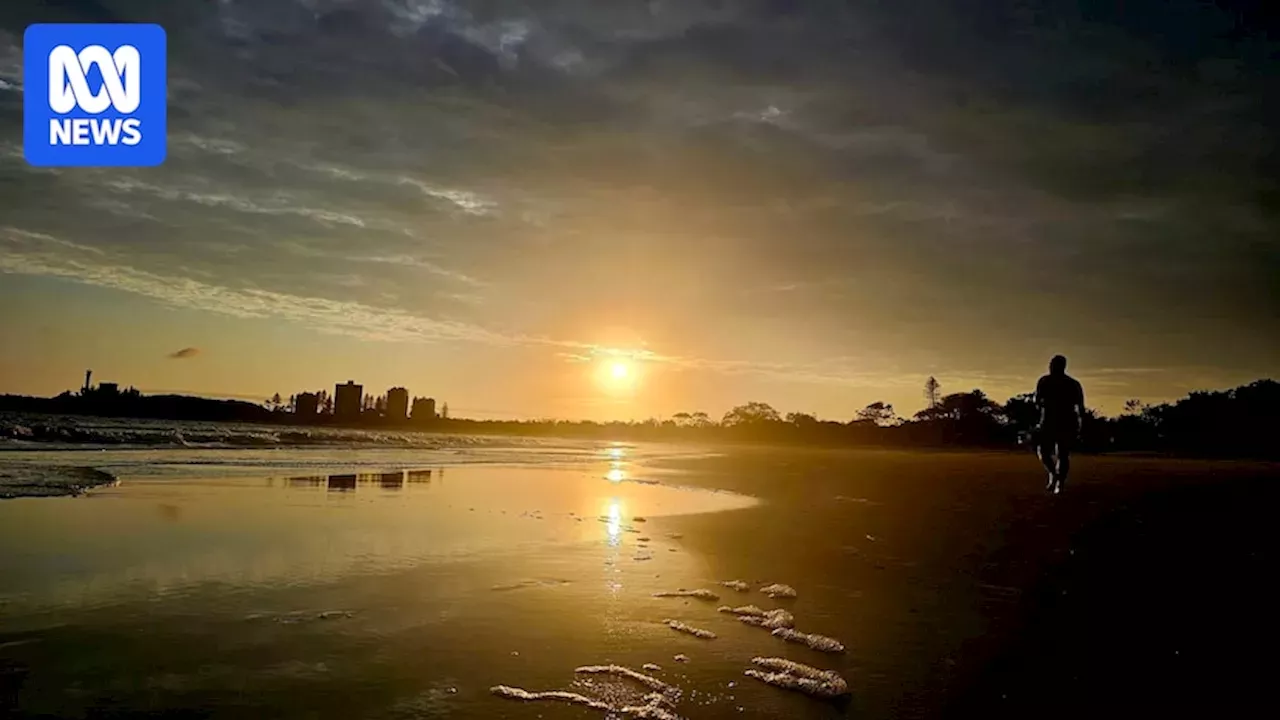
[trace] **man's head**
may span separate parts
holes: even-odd
[[[1064,374],[1067,363],[1065,356],[1060,355],[1056,355],[1049,361],[1049,370],[1051,374]]]

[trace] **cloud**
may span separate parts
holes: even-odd
[[[201,349],[194,347],[186,347],[169,354],[167,357],[171,359],[175,359],[179,360],[184,359],[189,359],[195,357],[201,353]]]
[[[474,288],[482,288],[487,287],[488,283],[458,271],[443,267],[434,263],[407,255],[351,257],[345,259],[357,262],[397,265],[420,268],[438,276],[445,277]]]
[[[415,188],[425,196],[434,200],[445,202],[463,214],[482,217],[495,214],[498,206],[497,201],[473,191],[434,185],[417,178],[404,175],[391,176],[382,174],[333,165],[306,165],[301,165],[302,169],[322,175],[330,179],[394,186],[406,186]]]
[[[121,265],[92,264],[81,260],[47,255],[8,253],[0,255],[0,272],[60,277],[95,286],[126,291],[152,298],[178,307],[208,311],[240,318],[277,318],[302,323],[319,331],[370,340],[421,342],[459,340],[505,345],[532,342],[536,340],[492,332],[466,323],[426,318],[397,309],[382,308],[356,302],[295,295],[254,288],[232,288],[190,279],[161,275]]]
[[[169,187],[162,187],[125,177],[108,183],[109,188],[128,193],[145,193],[170,201],[181,200],[213,208],[228,209],[243,213],[271,215],[289,215],[307,218],[328,225],[340,225],[364,228],[368,225],[364,219],[352,214],[317,208],[295,205],[282,196],[272,198],[267,202],[258,202],[228,193],[204,193],[180,190]]]
[[[7,231],[0,239],[0,272],[58,277],[89,285],[134,293],[178,307],[205,311],[243,318],[274,318],[297,322],[320,332],[387,342],[470,342],[496,346],[546,347],[577,363],[605,357],[626,357],[636,361],[731,375],[754,375],[782,381],[857,386],[896,384],[893,375],[867,372],[827,363],[800,364],[700,358],[660,354],[647,349],[609,347],[591,343],[510,332],[500,332],[470,323],[425,317],[401,309],[378,307],[364,303],[299,295],[254,288],[232,288],[205,281],[157,274],[124,265],[108,264],[90,249],[43,234]],[[189,357],[199,351],[188,347],[169,357]]]

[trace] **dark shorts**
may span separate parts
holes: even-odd
[[[1034,444],[1038,452],[1046,452],[1062,454],[1071,452],[1076,443],[1077,435],[1075,428],[1061,428],[1050,426],[1038,428],[1035,434]]]

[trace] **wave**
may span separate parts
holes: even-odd
[[[432,434],[420,432],[327,428],[280,427],[244,424],[180,421],[120,420],[73,416],[0,416],[0,448],[21,449],[23,445],[46,449],[50,445],[209,448],[213,449],[334,446],[372,448],[442,449],[498,444],[535,447],[546,445],[546,441],[538,438]]]
[[[0,463],[0,500],[21,497],[44,497],[80,494],[94,487],[115,484],[118,479],[109,472],[89,467]]]

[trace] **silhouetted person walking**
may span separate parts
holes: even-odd
[[[1040,414],[1037,432],[1036,451],[1049,475],[1047,489],[1054,494],[1060,493],[1065,483],[1070,467],[1070,454],[1081,431],[1084,412],[1084,399],[1082,386],[1079,382],[1065,373],[1067,361],[1063,355],[1055,355],[1049,363],[1049,373],[1038,380],[1035,395],[1035,402]]]

